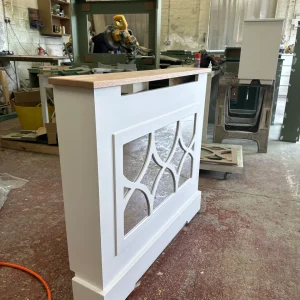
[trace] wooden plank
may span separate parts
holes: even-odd
[[[130,72],[110,73],[106,74],[102,74],[86,75],[78,76],[58,77],[49,79],[49,83],[55,85],[56,85],[85,88],[91,89],[95,89],[107,87],[120,86],[130,84],[160,80],[199,74],[202,73],[209,73],[210,69],[186,67],[177,67],[179,68],[161,69],[151,70]]]
[[[0,146],[3,148],[22,151],[39,153],[46,154],[59,155],[59,150],[58,146],[53,146],[41,144],[25,142],[15,141],[13,141],[1,139],[1,144]]]
[[[8,105],[7,109],[9,115],[11,112],[11,107],[10,102],[9,91],[8,87],[7,80],[6,72],[4,71],[0,71],[0,83],[2,86],[3,94],[5,103],[4,101],[4,103]]]
[[[4,140],[8,140],[21,141],[37,141],[38,136],[36,132],[23,132],[25,131],[18,133],[11,133],[7,135],[1,137],[3,141]]]

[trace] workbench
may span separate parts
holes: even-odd
[[[9,63],[11,62],[9,61],[18,62],[40,62],[44,63],[48,62],[54,65],[59,65],[59,66],[63,63],[69,63],[70,61],[69,57],[63,56],[52,56],[44,55],[46,56],[34,55],[7,55],[3,56],[0,56],[0,61],[3,65],[4,62]],[[37,86],[37,81],[38,81],[36,77],[34,77],[34,72],[29,72],[29,77],[31,85],[32,88]],[[18,75],[17,68],[16,64],[14,66],[16,71],[16,75],[18,90],[20,87],[19,79]]]
[[[49,78],[49,83],[54,86],[55,102],[67,232],[70,267],[75,273],[73,280],[73,294],[75,300],[125,300],[141,277],[186,223],[190,221],[200,209],[201,193],[198,188],[202,128],[208,69],[188,68],[174,68],[145,71],[60,77]],[[125,95],[121,94],[121,86],[160,80],[169,80],[171,86]],[[146,177],[152,172],[154,163],[160,169],[154,181],[150,182]],[[183,156],[175,166],[174,159],[179,148]],[[182,129],[187,129],[191,137],[187,143]],[[174,129],[174,136],[170,140],[170,131],[165,129],[172,125]],[[191,126],[184,128],[186,118],[192,118]],[[134,177],[129,179],[124,170],[129,168]],[[127,231],[125,225],[132,221],[134,225]],[[160,152],[168,148],[168,155],[163,157]],[[166,198],[164,192],[167,187],[172,189]],[[158,143],[159,137],[163,140],[162,144]]]
[[[66,62],[70,62],[70,60],[68,57],[64,56],[52,56],[44,55],[46,56],[32,55],[7,55],[5,56],[0,56],[0,61],[11,61],[30,62],[48,62],[52,63],[56,65],[61,65],[61,64]]]

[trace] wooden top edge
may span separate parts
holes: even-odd
[[[177,67],[179,68],[160,69],[143,71],[127,72],[100,74],[89,75],[71,76],[57,77],[49,78],[49,84],[56,85],[74,87],[93,89],[97,89],[116,86],[120,86],[130,84],[160,80],[192,75],[196,75],[202,73],[207,73],[211,72],[211,69],[200,68],[184,67]]]

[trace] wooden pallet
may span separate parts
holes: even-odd
[[[216,144],[215,143],[213,144],[205,145],[205,147],[220,147],[230,149],[234,149],[235,157],[237,157],[232,159],[237,162],[236,163],[235,165],[229,163],[225,164],[216,163],[215,161],[211,162],[206,162],[204,164],[202,160],[200,160],[200,169],[203,170],[211,171],[224,172],[225,174],[225,179],[227,178],[226,174],[231,173],[243,174],[243,155],[242,146],[240,145],[217,144]],[[204,146],[203,144],[202,147]]]
[[[200,163],[220,164],[221,165],[237,165],[237,151],[235,147],[228,147],[221,145],[215,145],[213,144],[209,145],[205,144],[201,146],[201,154]]]

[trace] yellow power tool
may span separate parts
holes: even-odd
[[[133,53],[137,52],[139,44],[138,43],[136,38],[132,33],[130,29],[128,29],[128,24],[124,16],[125,15],[117,15],[113,17],[115,24],[107,26],[105,32],[104,30],[104,35],[105,41],[107,44],[107,46],[114,50],[118,50],[122,48],[128,53]]]

